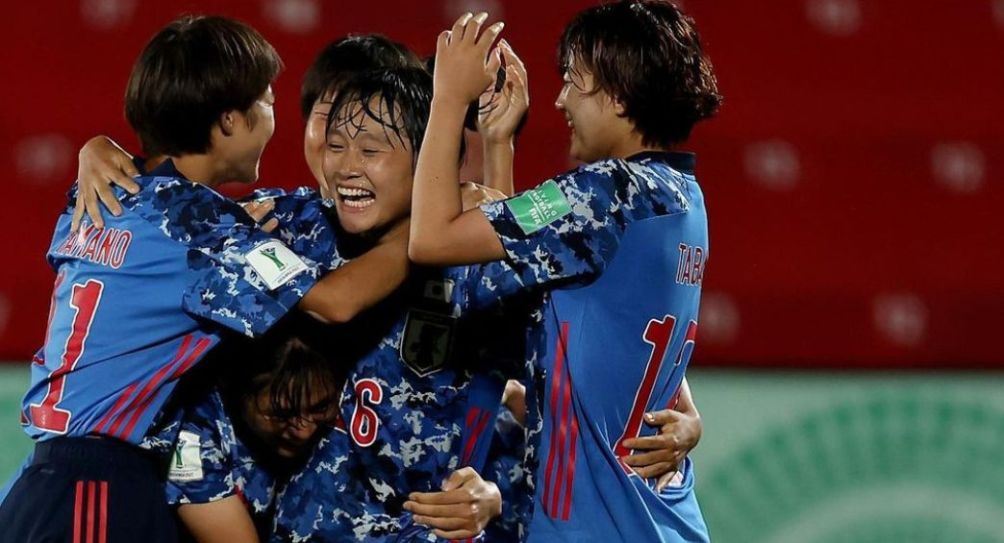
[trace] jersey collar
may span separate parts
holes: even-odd
[[[654,160],[668,164],[672,168],[683,173],[693,174],[695,169],[696,157],[695,153],[683,152],[659,151],[644,151],[627,157],[627,160],[634,161],[639,161],[647,159]]]

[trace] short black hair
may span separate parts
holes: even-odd
[[[358,72],[338,82],[332,90],[335,96],[326,126],[326,134],[334,127],[347,125],[359,126],[362,121],[361,115],[366,115],[381,124],[389,136],[393,134],[400,143],[409,142],[413,156],[413,160],[417,160],[429,118],[433,90],[432,75],[423,68],[399,68]]]
[[[625,106],[625,115],[642,135],[644,144],[665,147],[688,140],[694,124],[716,114],[722,100],[711,63],[704,53],[694,21],[671,3],[657,0],[628,0],[594,7],[581,12],[565,28],[559,47],[559,61],[562,71],[566,70],[572,58],[593,75],[597,86],[594,90],[602,90]]]
[[[338,346],[332,344],[330,330],[305,314],[294,311],[259,338],[251,339],[241,336],[229,337],[214,351],[213,358],[219,369],[221,390],[228,406],[253,397],[267,390],[269,415],[279,418],[296,418],[312,406],[302,405],[311,390],[324,390],[332,401],[337,401],[348,370],[348,365],[332,359],[332,354],[338,352]]]
[[[332,84],[340,78],[357,72],[378,69],[390,69],[406,67],[422,67],[421,60],[404,45],[379,34],[363,34],[346,36],[328,44],[318,55],[305,74],[301,86],[300,105],[302,117],[306,120],[318,98],[331,88]]]
[[[146,46],[134,66],[128,82],[125,97],[125,113],[128,121],[140,139],[144,151],[148,156],[204,153],[209,149],[212,126],[225,111],[247,111],[275,79],[282,67],[282,61],[273,47],[256,30],[241,22],[220,16],[185,16],[169,24],[156,34]]]

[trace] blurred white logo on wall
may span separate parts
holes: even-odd
[[[986,172],[986,158],[981,149],[974,144],[965,142],[955,142],[951,143],[939,143],[931,151],[931,163],[932,173],[936,181],[947,188],[961,193],[972,193],[978,191],[984,183]]]
[[[745,150],[744,161],[747,176],[753,179],[766,188],[779,191],[791,190],[797,186],[801,173],[801,168],[797,149],[789,142],[782,140],[770,140],[749,144]]]
[[[30,184],[45,184],[54,182],[69,183],[71,174],[70,169],[74,151],[72,144],[66,137],[60,134],[43,134],[24,138],[14,148],[16,166],[18,178],[23,182]]]
[[[444,17],[451,22],[465,12],[477,13],[486,11],[489,15],[489,22],[501,20],[505,17],[505,12],[501,1],[497,0],[447,0],[443,5],[444,13]]]
[[[135,11],[136,5],[136,0],[81,0],[81,12],[84,22],[93,27],[104,30],[124,26],[130,22]]]
[[[316,0],[263,0],[263,12],[268,19],[287,32],[301,34],[315,30],[320,25],[321,11],[320,1]]]
[[[928,322],[928,311],[925,303],[916,295],[910,293],[881,294],[875,298],[873,306],[873,317],[876,328],[887,340],[899,346],[910,347],[919,345],[926,337]]]
[[[862,18],[861,9],[858,0],[807,0],[806,8],[809,20],[817,26],[822,31],[832,35],[845,36],[855,33],[860,29]]]
[[[995,0],[992,7],[993,11],[994,18],[998,26],[1004,31],[1004,0]]]
[[[722,345],[734,342],[738,337],[741,326],[741,318],[739,308],[731,296],[722,292],[705,292],[702,296],[699,319],[698,337],[700,342],[706,342],[710,344]]]

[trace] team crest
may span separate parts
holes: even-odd
[[[450,316],[424,310],[412,308],[407,315],[402,342],[400,348],[400,358],[406,365],[419,376],[424,377],[442,369],[449,359],[453,341],[455,319]]]

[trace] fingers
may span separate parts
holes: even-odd
[[[645,466],[654,464],[659,462],[670,461],[673,457],[673,451],[659,450],[648,452],[629,455],[622,458],[627,465],[632,466]]]
[[[478,513],[478,504],[475,502],[444,505],[424,504],[413,501],[409,501],[404,504],[404,509],[412,513],[416,516],[416,521],[418,516],[433,517],[441,519],[450,518],[476,518]],[[449,526],[437,524],[434,527],[447,528],[452,528]]]
[[[633,469],[639,476],[645,479],[650,479],[664,476],[665,474],[674,472],[677,468],[677,464],[672,462],[660,462],[650,466],[646,466]]]
[[[131,161],[127,160],[119,164],[121,170],[113,172],[109,177],[112,183],[122,188],[132,194],[137,194],[140,190],[140,186],[134,181],[133,177],[138,176],[139,173]]]
[[[255,222],[260,223],[274,208],[274,200],[269,199],[262,201],[255,201],[243,203],[242,206],[248,214]]]
[[[100,205],[95,191],[91,190],[82,189],[84,207],[94,226],[100,229],[104,227],[104,222]]]
[[[459,488],[469,481],[479,477],[476,471],[470,467],[465,467],[453,472],[442,485],[442,491],[450,491]]]
[[[433,528],[447,530],[459,530],[467,528],[475,524],[472,519],[456,517],[432,517],[421,515],[413,515],[414,522]]]
[[[473,15],[469,11],[460,16],[455,22],[451,30],[450,43],[455,43],[463,40],[468,23],[473,19]]]
[[[267,233],[270,233],[278,227],[279,223],[278,219],[273,218],[260,226],[261,230]]]
[[[490,52],[488,57],[488,61],[485,67],[486,73],[492,74],[497,76],[498,71],[501,66],[501,60],[499,48],[495,48]]]
[[[679,487],[683,485],[683,473],[679,471],[670,471],[659,478],[656,487],[656,491],[659,492],[670,486]]]
[[[76,233],[79,229],[84,213],[84,207],[82,195],[79,191],[76,199],[76,203],[71,221],[71,232]]]
[[[114,216],[120,216],[122,212],[122,209],[118,199],[108,184],[97,185],[96,190],[98,197],[104,205],[111,213]]]
[[[681,416],[680,412],[670,409],[666,409],[658,411],[645,413],[644,420],[646,424],[653,427],[666,425],[675,422],[679,420]]]
[[[626,448],[634,450],[657,450],[666,449],[675,450],[679,445],[677,437],[673,434],[669,433],[660,433],[660,434],[624,440],[623,444]]]
[[[462,503],[470,503],[475,499],[470,491],[463,488],[460,488],[449,491],[433,492],[420,493],[416,492],[409,494],[409,500],[423,504],[436,505],[446,505]]]

